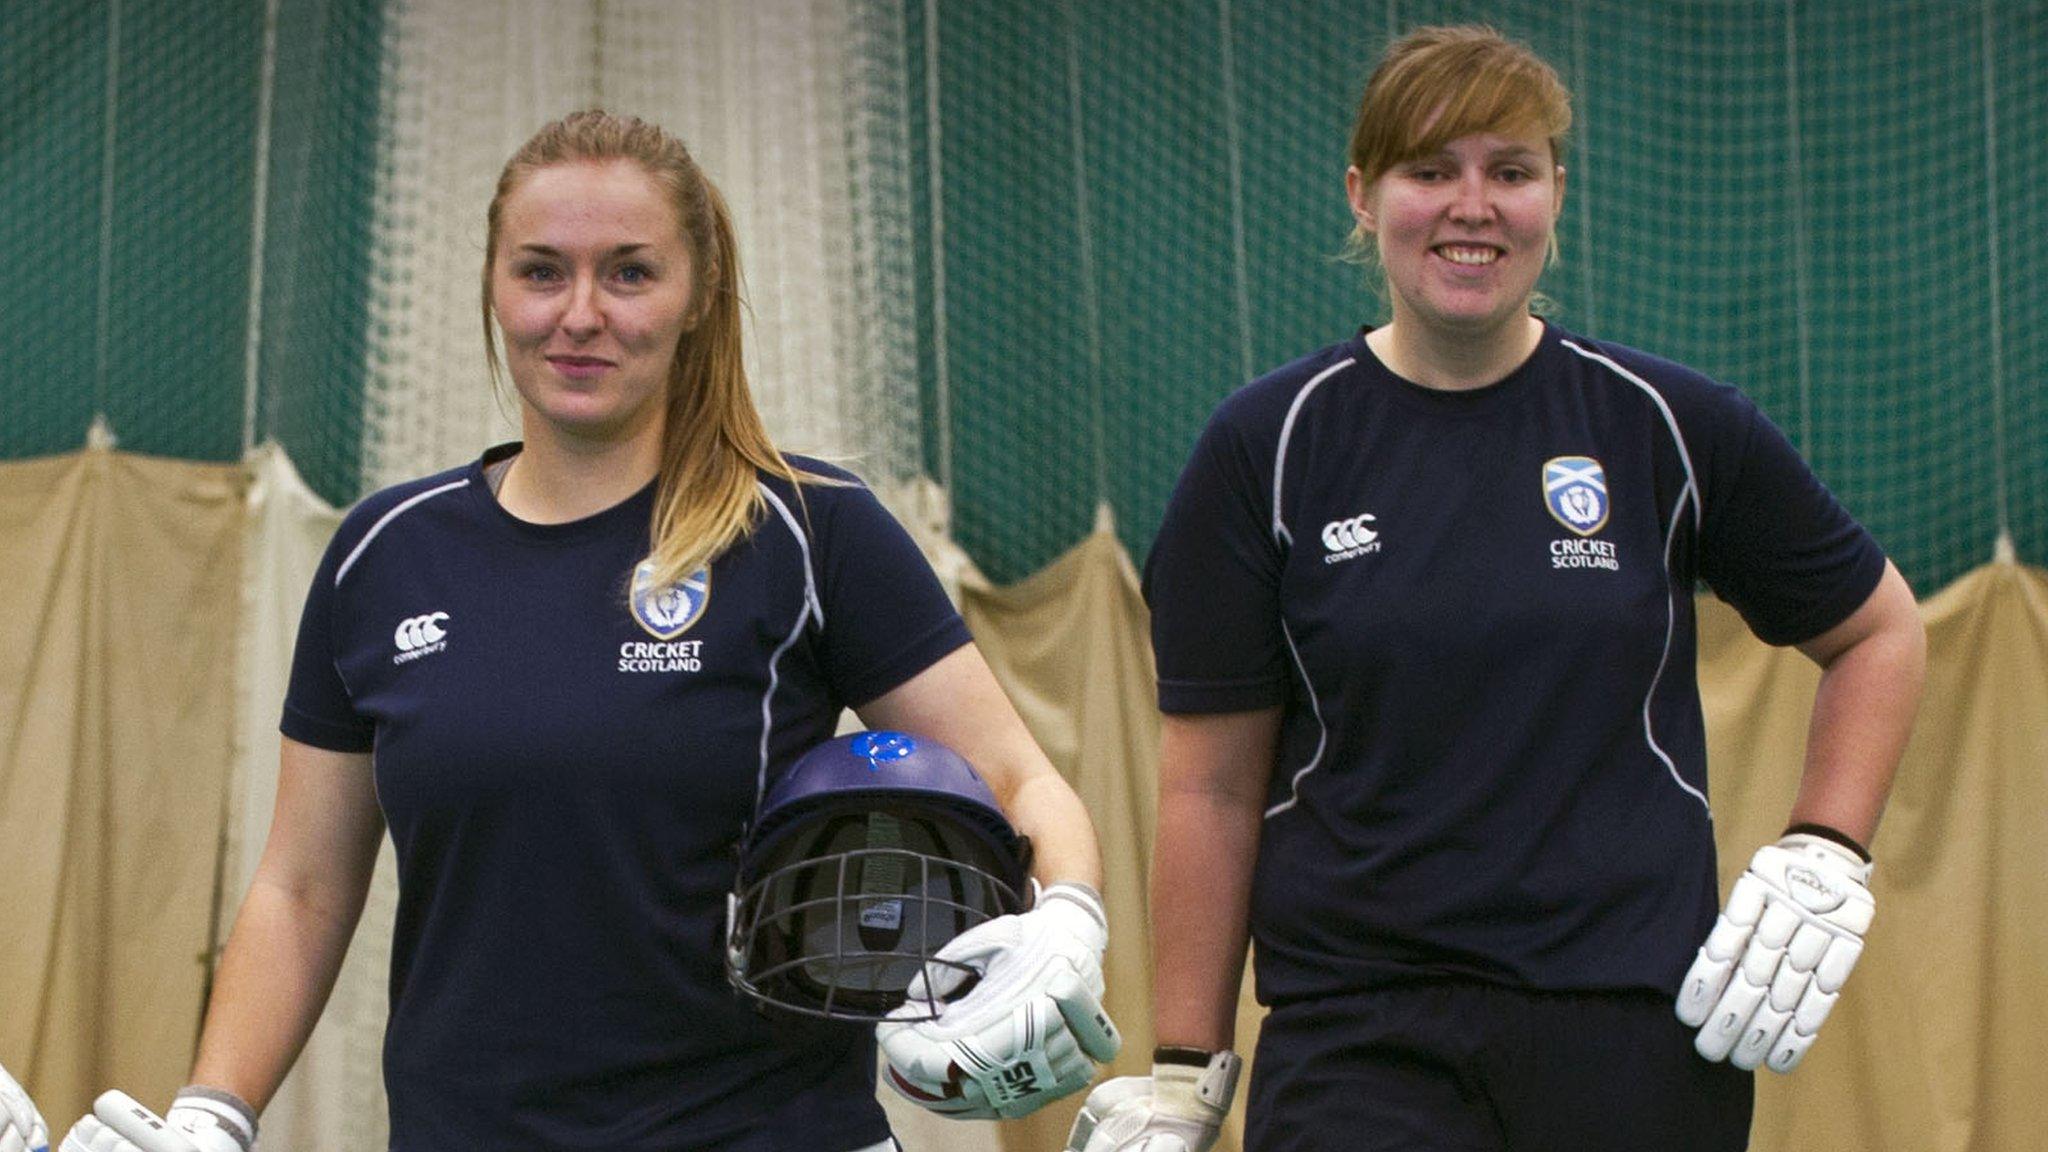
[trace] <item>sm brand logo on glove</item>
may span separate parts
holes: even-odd
[[[1042,1102],[1035,1099],[1040,1093],[1053,1086],[1059,1078],[1046,1056],[1038,1052],[1028,1052],[1020,1055],[1016,1062],[1007,1064],[983,1050],[969,1049],[970,1055],[967,1063],[961,1066],[970,1074],[979,1073],[991,1103],[999,1109],[1030,1102],[1033,1107]]]
[[[1012,1099],[1020,1099],[1038,1090],[1040,1085],[1038,1072],[1033,1065],[1026,1063],[1012,1066],[1001,1073],[1001,1080],[1004,1088]]]

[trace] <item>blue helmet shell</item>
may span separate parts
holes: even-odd
[[[1029,868],[1028,842],[1013,830],[991,790],[965,758],[936,741],[892,731],[869,731],[833,738],[809,750],[768,789],[742,850],[741,881],[751,879],[749,866],[769,857],[791,831],[822,812],[890,807],[938,810],[947,813],[997,855],[1020,857],[1019,873]]]
[[[741,847],[737,881],[729,905],[726,963],[729,980],[739,992],[765,1005],[833,1019],[878,1020],[901,1007],[912,979],[937,967],[965,967],[933,957],[952,937],[994,917],[1022,911],[1028,903],[1030,843],[1012,828],[986,783],[963,757],[938,742],[897,732],[873,730],[828,740],[806,752],[769,787]]]

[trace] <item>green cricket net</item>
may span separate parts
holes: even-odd
[[[1388,33],[1426,22],[1488,20],[1556,62],[1579,98],[1561,259],[1543,285],[1564,324],[1687,362],[1751,392],[1926,593],[1988,558],[2002,530],[2032,563],[2048,557],[2048,324],[2033,284],[2048,263],[2041,137],[2048,132],[2048,9],[2038,0],[1639,4],[1622,0],[1287,0],[801,0],[684,6],[639,0],[492,7],[455,0],[291,0],[197,7],[151,0],[57,0],[0,6],[0,238],[18,270],[0,291],[0,457],[73,450],[97,414],[133,450],[219,461],[276,439],[329,500],[461,459],[506,425],[481,366],[473,295],[482,202],[501,159],[542,120],[593,101],[650,114],[680,130],[736,204],[755,308],[758,378],[772,426],[795,446],[832,452],[888,483],[925,471],[946,486],[955,538],[996,579],[1023,577],[1081,538],[1104,502],[1141,558],[1188,445],[1213,403],[1248,377],[1345,335],[1379,309],[1359,270],[1332,260],[1349,225],[1340,185],[1350,113]]]
[[[1032,571],[1083,533],[1099,500],[1115,506],[1126,542],[1141,556],[1185,451],[1211,405],[1245,378],[1342,337],[1379,309],[1359,270],[1332,261],[1350,224],[1340,185],[1351,113],[1388,31],[1437,22],[1486,21],[1531,44],[1560,68],[1579,102],[1560,261],[1543,283],[1562,324],[1690,363],[1754,395],[1925,593],[1989,558],[2002,528],[2035,563],[2048,551],[2047,323],[2031,284],[2048,245],[2037,140],[2048,127],[2048,10],[2037,3],[1736,3],[1647,5],[1611,0],[1467,3],[1209,0],[1139,4],[1072,1],[1058,4],[926,3],[916,14],[937,66],[913,78],[938,92],[920,132],[921,158],[938,157],[944,371],[927,355],[928,378],[949,396],[955,533],[985,568],[1006,579]]]

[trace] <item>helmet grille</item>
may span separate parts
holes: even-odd
[[[734,984],[765,1002],[809,1015],[866,1020],[880,1019],[904,1003],[911,981],[925,971],[927,984],[956,993],[980,974],[967,965],[932,958],[947,942],[976,925],[1022,907],[1021,893],[997,876],[1007,870],[986,843],[941,816],[901,809],[840,812],[782,840],[753,873],[758,877],[739,894],[728,948]]]

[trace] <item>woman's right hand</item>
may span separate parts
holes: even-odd
[[[24,1088],[4,1068],[0,1066],[0,1152],[48,1152],[48,1127]]]
[[[192,1090],[186,1090],[165,1117],[160,1117],[121,1091],[111,1090],[100,1095],[93,1112],[80,1120],[62,1142],[60,1152],[251,1152],[255,1140],[254,1121],[243,1104],[232,1121],[216,1106],[204,1106],[191,1099]]]

